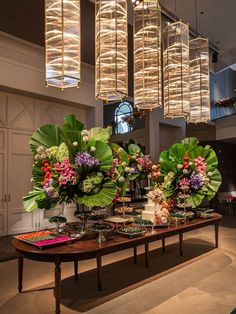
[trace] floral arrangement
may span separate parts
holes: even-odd
[[[122,121],[127,123],[128,125],[133,126],[135,121],[135,120],[139,119],[143,119],[141,118],[145,117],[145,111],[143,110],[139,110],[135,107],[132,114],[131,115],[127,115],[122,118]]]
[[[231,107],[236,106],[236,98],[234,97],[231,98],[227,97],[229,98],[224,99],[226,98],[220,98],[216,104],[215,105],[215,106],[220,107]]]
[[[147,194],[148,199],[150,199],[153,203],[157,204],[161,204],[163,200],[164,196],[164,194],[162,190],[160,188],[156,187],[152,190],[148,192],[150,193]]]
[[[113,167],[113,154],[108,142],[111,135],[111,128],[93,128],[90,130],[85,130],[83,124],[77,120],[74,115],[69,115],[65,116],[65,122],[63,126],[53,125],[45,125],[38,129],[32,136],[30,141],[30,145],[34,160],[32,172],[32,181],[34,185],[34,189],[23,198],[24,207],[28,212],[38,208],[50,209],[58,203],[66,202],[67,203],[73,202],[86,205],[87,207],[104,206],[111,204],[116,193],[116,184],[110,177],[109,173]]]
[[[132,181],[138,178],[143,177],[147,178],[147,176],[151,173],[152,169],[152,162],[149,155],[144,155],[141,149],[138,145],[134,144],[129,144],[127,153],[123,148],[116,144],[112,144],[111,146],[113,153],[113,168],[111,168],[109,174],[113,181],[118,187],[118,193],[117,197],[121,196],[125,196],[127,187],[127,182],[128,180]]]
[[[159,174],[156,178],[156,181],[164,192],[165,197],[167,200],[171,196],[175,201],[176,205],[181,208],[190,207],[194,208],[200,205],[204,199],[211,200],[215,195],[221,184],[221,176],[217,168],[218,164],[217,156],[212,148],[208,145],[205,147],[198,145],[199,141],[195,138],[187,138],[180,143],[175,144],[168,150],[163,151],[160,155],[158,170]]]

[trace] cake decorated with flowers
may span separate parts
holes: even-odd
[[[142,213],[142,219],[144,219],[152,221],[154,224],[156,220],[156,213],[161,211],[162,210],[163,192],[162,190],[158,188],[154,188],[154,189],[150,191],[147,195],[148,199],[148,202],[149,203],[145,204],[145,209]]]

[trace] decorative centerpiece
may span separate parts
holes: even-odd
[[[154,189],[150,191],[147,195],[148,199],[148,202],[149,203],[145,204],[145,209],[146,210],[142,211],[142,219],[148,220],[155,224],[156,220],[156,216],[157,216],[161,217],[163,213],[162,212],[162,203],[164,195],[162,190],[160,188],[156,187],[154,187]]]
[[[65,224],[67,221],[67,219],[63,216],[54,216],[49,218],[49,223],[51,223],[56,225],[56,229],[55,230],[56,234],[60,233],[61,229],[60,231],[60,226],[61,224]]]
[[[39,128],[32,136],[30,142],[30,147],[33,155],[34,161],[32,173],[32,181],[34,185],[34,189],[26,195],[23,199],[24,208],[29,212],[37,208],[49,209],[60,203],[74,203],[83,204],[90,208],[94,206],[106,206],[111,204],[116,194],[116,185],[109,175],[109,172],[113,166],[113,154],[108,142],[111,135],[111,128],[93,128],[90,130],[85,130],[83,124],[77,120],[74,115],[68,115],[64,117],[65,121],[63,126],[53,125],[45,125]]]
[[[110,175],[115,183],[116,182],[118,189],[118,194],[116,200],[120,198],[125,197],[128,187],[128,181],[132,182],[136,179],[141,178],[147,178],[148,174],[150,174],[152,169],[152,162],[149,155],[144,155],[141,149],[138,145],[134,144],[128,144],[128,153],[121,147],[117,144],[113,144],[111,145],[114,157],[113,162],[113,168],[110,173]]]
[[[199,141],[195,138],[186,138],[181,143],[175,144],[168,150],[161,152],[160,157],[159,174],[156,178],[156,181],[164,192],[165,199],[171,198],[174,200],[175,206],[184,211],[187,207],[195,208],[201,205],[204,200],[210,201],[215,195],[221,184],[221,176],[217,168],[218,166],[218,160],[216,154],[212,148],[208,145],[204,147],[199,145]]]

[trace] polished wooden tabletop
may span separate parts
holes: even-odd
[[[37,260],[54,261],[55,255],[66,261],[74,260],[75,256],[79,259],[86,259],[95,257],[98,255],[103,255],[140,245],[177,234],[186,232],[206,226],[216,224],[220,221],[222,217],[220,214],[214,213],[209,219],[196,219],[177,225],[171,225],[170,227],[158,228],[153,228],[155,229],[148,228],[146,233],[141,236],[130,238],[117,234],[112,234],[107,242],[103,242],[100,246],[95,238],[86,240],[75,240],[70,243],[58,246],[50,247],[42,249],[37,248],[32,245],[28,244],[17,239],[16,238],[12,240],[12,244],[16,251],[24,255],[29,258]]]

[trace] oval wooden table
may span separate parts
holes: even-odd
[[[158,240],[162,240],[162,248],[165,252],[165,238],[170,237],[175,235],[179,235],[179,245],[180,255],[183,256],[183,234],[187,232],[211,225],[215,226],[215,247],[218,247],[218,237],[219,223],[222,217],[221,215],[214,213],[210,219],[195,219],[184,224],[171,226],[167,228],[161,228],[149,229],[145,235],[133,238],[130,239],[117,234],[112,235],[111,239],[99,245],[96,239],[84,240],[75,240],[74,242],[64,245],[43,249],[39,249],[29,244],[23,242],[17,239],[12,239],[12,244],[16,251],[18,258],[18,290],[20,294],[22,291],[23,267],[23,262],[24,258],[37,261],[46,262],[50,262],[55,264],[55,285],[54,289],[55,305],[55,313],[60,314],[60,300],[61,278],[61,262],[74,262],[75,279],[77,280],[78,276],[78,261],[96,258],[97,262],[98,288],[100,291],[102,287],[101,271],[102,265],[102,256],[130,248],[133,248],[134,252],[134,263],[137,263],[137,246],[144,245],[145,247],[145,266],[148,267],[149,263],[149,243]]]

